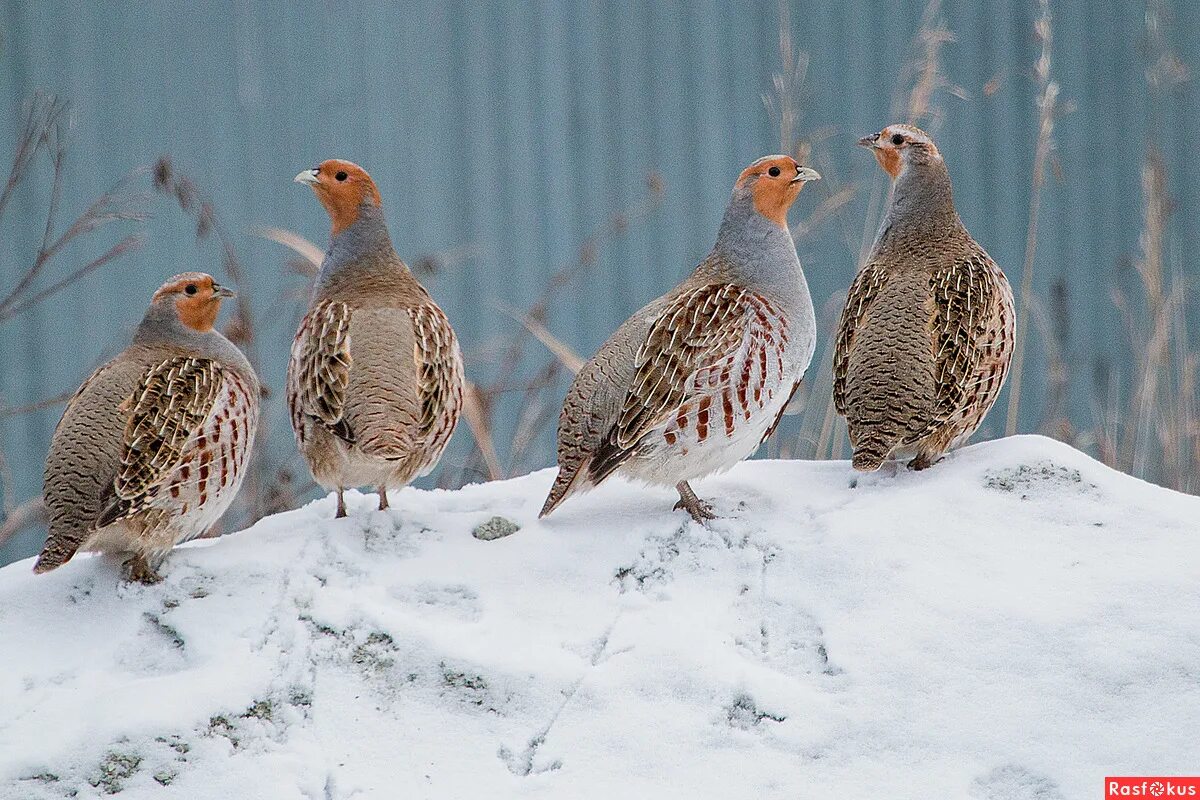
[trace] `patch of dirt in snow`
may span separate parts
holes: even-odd
[[[1099,493],[1096,484],[1085,481],[1080,470],[1062,466],[1050,461],[1042,461],[1031,464],[1024,464],[985,472],[984,487],[998,491],[1017,494],[1024,500],[1036,495],[1062,492],[1087,493]]]

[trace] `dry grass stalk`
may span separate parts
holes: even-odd
[[[49,195],[37,250],[24,265],[6,264],[0,273],[19,276],[11,288],[0,291],[0,323],[11,320],[71,286],[84,277],[109,265],[141,246],[145,240],[141,233],[127,234],[99,255],[60,273],[57,279],[44,285],[45,279],[71,246],[95,247],[95,237],[115,223],[145,221],[148,194],[134,190],[132,186],[145,169],[134,169],[94,201],[59,234],[59,208],[63,192],[64,169],[68,156],[71,121],[69,104],[53,95],[37,93],[27,101],[8,177],[0,194],[0,221],[19,190],[31,179],[41,156],[50,161]],[[4,522],[0,529],[9,532],[4,539],[35,523],[29,515],[16,520],[11,491],[12,481],[4,455],[0,452],[0,487],[3,491]],[[63,403],[73,394],[73,390],[54,397],[19,406],[0,407],[0,420],[30,413]]]
[[[1141,252],[1133,264],[1138,277],[1142,304],[1135,312],[1130,301],[1119,291],[1114,298],[1125,319],[1137,360],[1131,393],[1122,418],[1115,420],[1122,435],[1115,450],[1116,466],[1136,475],[1185,491],[1195,491],[1196,450],[1200,440],[1196,412],[1196,355],[1192,352],[1187,315],[1188,283],[1178,275],[1170,276],[1164,261],[1166,231],[1170,212],[1165,165],[1157,147],[1150,142],[1142,172],[1142,189],[1144,201]]]
[[[474,384],[470,404],[464,407],[464,416],[476,439],[476,452],[459,466],[458,476],[443,469],[442,480],[446,485],[460,485],[478,474],[489,479],[510,476],[535,465],[528,462],[532,448],[544,431],[556,421],[561,398],[558,392],[562,370],[575,371],[584,361],[567,345],[552,334],[547,326],[549,310],[560,293],[597,262],[600,248],[610,240],[625,233],[630,226],[648,217],[660,207],[666,187],[657,172],[647,177],[645,197],[610,216],[583,240],[575,259],[556,270],[547,281],[542,291],[524,311],[502,309],[521,323],[521,327],[505,340],[491,343],[485,351],[470,354],[469,361],[499,364],[491,382]],[[516,392],[521,396],[520,414],[509,442],[507,465],[501,462],[495,443],[497,409],[502,397]],[[547,362],[528,364],[528,346],[531,338],[541,342],[553,357]]]
[[[497,480],[504,477],[494,445],[490,414],[486,413],[484,405],[480,398],[481,392],[477,385],[469,381],[463,396],[463,417],[471,431],[480,457],[484,463],[488,480]]]
[[[1190,287],[1179,259],[1173,257],[1169,180],[1158,140],[1163,103],[1168,93],[1191,76],[1187,67],[1171,49],[1165,29],[1171,15],[1164,1],[1150,0],[1146,6],[1147,62],[1145,73],[1150,113],[1141,177],[1142,223],[1139,252],[1129,263],[1136,284],[1128,290],[1118,283],[1111,294],[1135,359],[1128,375],[1104,356],[1097,365],[1093,381],[1093,428],[1062,436],[1077,446],[1092,450],[1110,466],[1182,491],[1195,492],[1200,488],[1200,419],[1198,415],[1197,356],[1191,344]]]
[[[1040,54],[1034,70],[1039,89],[1037,101],[1038,115],[1038,134],[1035,146],[1026,242],[1020,289],[1017,301],[1017,327],[1015,347],[1009,381],[1009,391],[1005,430],[1005,435],[1010,436],[1016,434],[1026,350],[1035,258],[1038,239],[1039,214],[1045,179],[1046,166],[1054,145],[1053,132],[1058,109],[1059,85],[1051,78],[1052,26],[1048,0],[1040,0],[1041,13],[1035,24],[1035,32],[1041,44]]]
[[[254,233],[259,236],[275,242],[293,251],[299,258],[299,268],[293,271],[311,278],[315,277],[324,258],[324,252],[320,247],[301,235],[292,231],[276,227],[255,228]]]
[[[527,331],[546,347],[572,375],[577,374],[586,362],[568,345],[556,337],[540,322],[534,319],[528,314],[497,303],[501,311],[523,325]]]
[[[45,507],[41,496],[39,495],[24,502],[10,509],[6,509],[5,516],[0,522],[0,547],[20,533],[26,530],[45,525],[47,521]]]
[[[0,197],[0,218],[17,190],[29,177],[39,155],[43,153],[51,160],[51,187],[40,246],[26,269],[11,269],[12,273],[21,274],[15,286],[0,298],[0,322],[6,321],[56,294],[83,277],[98,270],[141,246],[145,240],[141,233],[127,235],[100,255],[71,270],[63,277],[41,290],[34,289],[54,260],[67,246],[116,222],[129,221],[140,222],[146,219],[146,194],[132,191],[132,184],[145,170],[136,168],[99,197],[60,234],[55,234],[62,191],[63,172],[69,144],[70,117],[68,104],[52,95],[37,94],[26,104],[26,112],[9,176]]]

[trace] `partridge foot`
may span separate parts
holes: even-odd
[[[710,505],[697,497],[687,482],[682,480],[676,487],[680,495],[679,501],[673,506],[673,510],[686,510],[694,520],[703,525],[706,521],[718,518]]]
[[[125,561],[124,565],[127,571],[127,581],[150,585],[157,584],[164,579],[153,569],[142,555],[134,555]]]

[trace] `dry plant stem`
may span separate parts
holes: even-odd
[[[4,545],[7,541],[23,531],[46,523],[46,513],[42,498],[38,496],[22,503],[11,510],[0,523],[0,546]]]
[[[545,325],[551,305],[561,291],[596,263],[599,247],[608,240],[624,233],[632,224],[649,216],[661,205],[665,189],[660,177],[653,172],[647,179],[647,196],[630,207],[615,213],[584,239],[575,260],[561,267],[552,275],[535,301],[523,312],[510,312],[523,326],[504,342],[499,356],[487,360],[500,363],[496,375],[489,384],[476,384],[464,404],[464,417],[475,435],[480,457],[487,476],[492,479],[505,477],[494,443],[494,411],[501,396],[511,391],[523,392],[523,409],[538,408],[546,405],[537,398],[556,383],[559,363],[577,368],[584,362],[571,349],[551,334]],[[536,338],[549,348],[554,355],[550,370],[543,369],[532,381],[517,379],[524,366],[529,338]],[[541,429],[530,430],[525,416],[519,440],[514,439],[510,454],[523,455],[529,443],[536,439]],[[540,413],[533,416],[544,426],[554,419]],[[510,457],[509,470],[517,470],[524,466]]]
[[[586,362],[568,345],[556,337],[542,324],[525,313],[504,305],[497,304],[499,310],[519,322],[555,356],[572,375],[577,374]]]
[[[70,117],[68,103],[53,96],[38,93],[27,102],[9,175],[0,194],[0,219],[4,215],[12,198],[29,177],[39,155],[44,153],[50,160],[51,171],[49,195],[39,244],[31,262],[21,271],[14,265],[5,265],[5,273],[20,274],[15,285],[0,297],[0,323],[10,320],[67,288],[83,277],[102,268],[142,245],[146,239],[140,233],[127,235],[99,256],[71,270],[64,276],[40,289],[36,288],[64,249],[115,222],[126,221],[140,222],[146,219],[147,194],[132,191],[133,182],[144,173],[144,169],[134,169],[95,200],[60,234],[56,234],[69,143]],[[74,391],[19,407],[0,408],[0,420],[63,403]],[[4,539],[11,537],[16,531],[37,523],[40,518],[9,516],[3,524]],[[0,484],[11,488],[11,477],[6,468],[0,472]],[[11,498],[6,490],[4,504],[6,512],[11,506]],[[17,512],[31,503],[40,503],[40,498],[17,508]],[[0,462],[7,463],[0,453]]]
[[[33,160],[41,149],[47,146],[50,132],[64,125],[69,125],[69,120],[64,120],[68,115],[69,105],[55,96],[37,93],[25,103],[25,117],[19,130],[17,147],[13,157],[11,170],[4,188],[0,194],[0,216],[2,216],[15,190],[24,179]]]
[[[632,222],[646,218],[661,205],[664,189],[661,179],[655,174],[650,174],[648,181],[648,197],[628,211],[617,212],[596,230],[587,236],[580,247],[577,260],[562,267],[552,275],[543,291],[522,316],[542,323],[546,320],[551,302],[559,292],[595,263],[597,256],[597,250],[601,243],[624,232]],[[512,338],[501,362],[500,377],[493,385],[501,384],[517,370],[524,355],[529,333],[526,329]]]
[[[529,384],[524,393],[521,405],[522,411],[510,443],[509,474],[516,474],[528,451],[536,441],[540,432],[557,420],[561,404],[556,396],[548,403],[544,398],[547,390],[556,385],[562,366],[558,361],[549,361]]]
[[[1038,428],[1061,440],[1070,441],[1073,437],[1073,430],[1065,411],[1070,376],[1062,353],[1068,337],[1056,329],[1055,322],[1061,322],[1069,312],[1069,305],[1065,300],[1065,286],[1058,286],[1055,291],[1052,312],[1048,313],[1043,303],[1037,297],[1031,298],[1029,310],[1031,320],[1043,343],[1047,361],[1047,373],[1048,389],[1043,418]]]
[[[133,170],[97,199],[58,236],[54,234],[62,192],[63,170],[67,154],[69,121],[68,104],[52,96],[36,95],[30,102],[8,180],[0,197],[0,217],[17,188],[24,182],[37,155],[44,150],[50,156],[52,165],[50,196],[38,251],[15,285],[0,301],[0,322],[5,321],[58,293],[71,284],[142,245],[146,239],[140,234],[128,235],[103,253],[44,289],[34,292],[33,288],[56,256],[71,242],[117,221],[145,221],[146,194],[131,191],[132,182],[147,171],[143,168]]]
[[[1005,431],[1006,436],[1014,435],[1017,429],[1024,364],[1026,353],[1030,302],[1038,234],[1039,214],[1047,160],[1053,145],[1053,134],[1059,85],[1050,78],[1052,46],[1052,28],[1048,0],[1041,0],[1041,14],[1034,27],[1041,42],[1041,54],[1035,66],[1035,72],[1039,85],[1038,110],[1039,127],[1035,149],[1025,252],[1018,304],[1016,341],[1009,382],[1009,392]]]
[[[64,404],[74,395],[77,390],[72,389],[51,397],[21,406],[0,407],[0,419],[34,412]]]
[[[1164,99],[1175,86],[1190,79],[1188,68],[1172,51],[1165,25],[1172,15],[1163,0],[1148,0],[1144,17],[1148,43],[1145,69],[1149,116],[1141,181],[1143,212],[1140,252],[1132,262],[1138,278],[1139,298],[1137,304],[1121,287],[1114,290],[1113,300],[1125,326],[1136,360],[1127,391],[1116,369],[1109,377],[1105,400],[1095,412],[1097,423],[1094,435],[1102,458],[1115,467],[1179,490],[1196,491],[1200,456],[1200,425],[1197,418],[1197,356],[1191,344],[1188,313],[1190,289],[1179,257],[1171,258],[1171,205],[1165,164],[1158,141]]]
[[[807,52],[797,50],[791,34],[790,7],[787,0],[778,0],[777,13],[781,70],[772,76],[772,91],[764,94],[763,101],[769,113],[778,122],[781,152],[799,155],[802,145],[796,133],[801,113],[798,100],[803,88],[810,57]]]
[[[305,266],[298,271],[310,278],[315,277],[324,258],[324,252],[321,248],[304,237],[292,231],[275,227],[263,227],[252,231],[257,235],[277,243],[291,250],[301,258],[300,263]]]
[[[486,473],[489,480],[500,480],[503,476],[494,445],[490,420],[490,414],[486,413],[480,399],[480,388],[472,382],[468,382],[463,395],[463,416],[470,429],[486,468]]]

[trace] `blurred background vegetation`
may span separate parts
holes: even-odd
[[[288,348],[329,223],[310,192],[291,183],[293,174],[331,156],[357,160],[377,179],[397,249],[429,287],[459,331],[473,385],[468,416],[429,485],[447,486],[514,475],[553,464],[553,428],[570,374],[628,314],[678,281],[710,248],[731,184],[743,165],[768,152],[790,152],[825,176],[802,195],[792,215],[793,231],[827,338],[886,200],[886,181],[856,138],[896,121],[912,121],[934,134],[951,168],[960,215],[1011,278],[1022,314],[1022,346],[1008,386],[976,439],[1037,431],[1068,441],[1121,470],[1188,492],[1200,491],[1194,322],[1200,241],[1200,168],[1194,154],[1200,99],[1188,54],[1200,55],[1200,4],[1194,0],[902,0],[898,2],[514,2],[292,3],[287,0],[151,3],[5,0],[0,6],[0,161],[12,164],[0,195],[0,564],[34,553],[41,543],[40,475],[45,448],[66,399],[93,368],[122,349],[154,289],[172,273],[199,268],[239,288],[239,301],[222,317],[226,332],[249,353],[269,390],[253,476],[221,527],[227,531],[310,498],[315,490],[292,444],[281,393]],[[821,345],[805,382],[806,412],[789,420],[761,453],[776,457],[845,458],[847,438],[830,402],[829,347]]]

